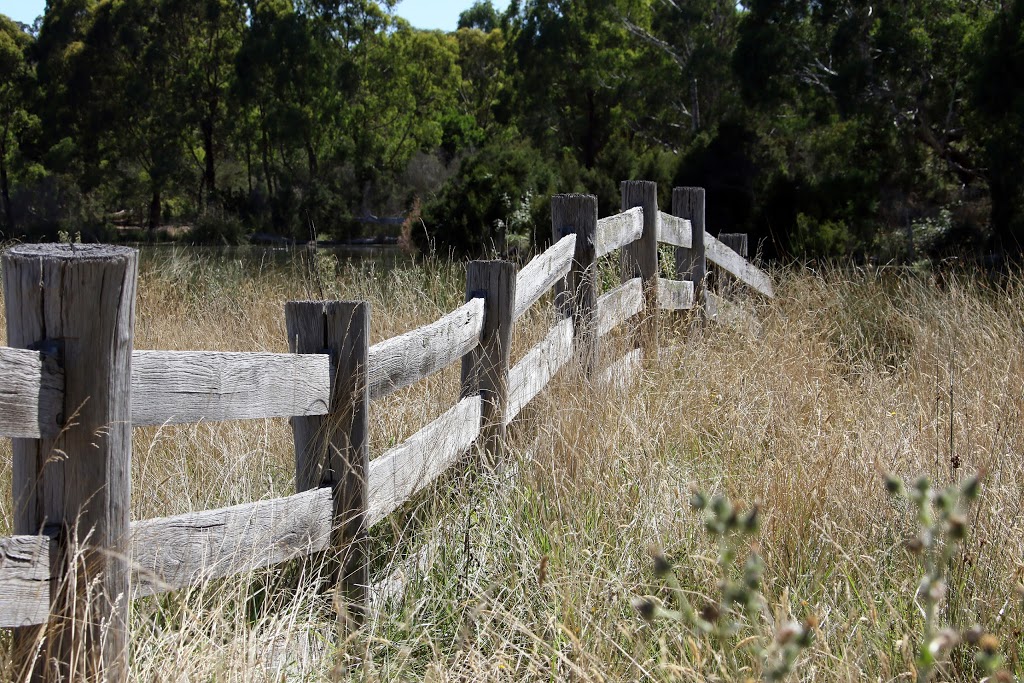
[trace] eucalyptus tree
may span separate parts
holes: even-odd
[[[11,161],[17,150],[19,133],[29,122],[30,115],[26,106],[33,79],[32,69],[25,57],[33,39],[20,26],[5,16],[0,15],[0,202],[2,210],[0,222],[8,236],[13,234],[16,227],[11,203],[9,170]]]

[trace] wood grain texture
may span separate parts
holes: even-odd
[[[649,357],[656,357],[659,323],[657,278],[659,270],[658,251],[659,214],[657,196],[657,183],[649,181],[623,181],[621,185],[621,207],[624,211],[636,207],[641,207],[643,212],[643,231],[641,237],[621,250],[620,257],[620,276],[622,282],[627,282],[633,278],[640,277],[643,283],[643,308],[645,312],[634,329],[634,346],[644,349],[644,354]]]
[[[694,308],[700,312],[704,312],[707,270],[705,248],[705,189],[696,187],[678,187],[673,189],[673,215],[691,222],[691,244],[689,248],[677,247],[675,251],[675,279],[692,281],[694,285]]]
[[[369,388],[371,400],[377,400],[414,383],[444,368],[459,359],[478,345],[484,322],[484,302],[482,298],[474,298],[435,322],[373,345],[369,351]]]
[[[572,358],[572,319],[566,318],[557,323],[540,343],[531,348],[511,370],[509,378],[509,398],[505,418],[508,425],[528,403],[545,388],[556,372]]]
[[[659,307],[663,310],[686,310],[692,308],[693,304],[693,283],[688,281],[671,280],[662,278],[659,278],[658,282],[659,294]]]
[[[8,344],[18,349],[54,341],[65,373],[64,401],[59,421],[67,424],[55,439],[15,439],[13,445],[14,534],[37,535],[45,524],[58,527],[58,566],[71,566],[67,558],[75,557],[73,576],[54,579],[51,594],[53,616],[46,628],[45,657],[35,657],[34,646],[43,632],[36,626],[16,630],[14,640],[14,671],[21,673],[33,672],[32,679],[103,678],[114,682],[127,680],[127,601],[122,598],[128,591],[127,540],[130,513],[131,403],[131,368],[138,253],[132,248],[101,245],[36,244],[14,246],[3,255]],[[82,648],[88,653],[84,663],[74,654]],[[72,662],[84,666],[72,672]]]
[[[179,351],[134,351],[132,358],[132,421],[135,426],[314,415],[327,414],[330,395],[331,371],[329,355],[322,353],[303,355],[291,354]]]
[[[482,400],[481,413],[480,450],[486,466],[495,466],[504,460],[506,433],[505,411],[507,406],[513,312],[517,274],[515,265],[506,261],[475,261],[468,264],[466,278],[466,298],[483,295],[485,302],[485,319],[479,346],[462,358],[461,396],[466,397],[478,392]]]
[[[0,403],[0,437],[36,439],[56,437],[61,426],[57,418],[63,411],[64,374],[53,355],[45,355],[39,351],[0,347]]]
[[[706,235],[707,258],[755,290],[769,297],[774,297],[774,290],[770,277],[758,268],[747,261],[741,256],[723,243],[711,235]]]
[[[665,212],[659,212],[659,231],[658,240],[663,243],[675,246],[689,249],[692,245],[692,226],[690,221],[686,219],[677,217]]]
[[[623,389],[631,382],[637,373],[642,368],[643,354],[642,349],[634,349],[623,356],[604,370],[599,377],[599,382],[616,389]]]
[[[623,212],[612,216],[597,220],[596,225],[596,257],[600,257],[634,242],[642,236],[644,228],[644,221],[643,208],[639,207],[624,209]]]
[[[371,527],[386,517],[420,490],[427,486],[454,463],[473,443],[480,431],[481,401],[479,396],[471,396],[463,399],[437,419],[427,425],[402,444],[390,449],[370,463],[368,526]]]
[[[369,459],[369,409],[368,366],[370,323],[370,305],[365,302],[328,301],[324,302],[288,302],[285,308],[289,347],[298,354],[311,354],[323,349],[330,353],[334,366],[328,414],[320,416],[293,417],[291,421],[296,456],[296,487],[298,492],[319,488],[331,491],[333,503],[331,540],[326,565],[330,583],[344,600],[338,616],[343,632],[352,632],[365,617],[369,579],[367,527],[365,521]]]
[[[44,536],[15,536],[0,539],[0,628],[21,627],[47,623],[50,611],[51,539]]]
[[[330,488],[318,488],[288,497],[162,518],[150,519],[133,523],[131,537],[134,599],[203,583],[211,579],[243,573],[322,550],[329,545],[332,525],[333,506]]]
[[[575,249],[576,235],[572,234],[563,237],[547,250],[530,261],[517,275],[516,296],[513,318],[517,320],[545,293],[566,276],[571,268]]]
[[[749,241],[747,233],[720,233],[717,238],[721,242],[745,259],[749,258]]]
[[[642,279],[637,277],[622,284],[600,297],[597,303],[597,333],[600,338],[631,317],[643,311],[644,301]]]
[[[553,196],[551,201],[552,229],[553,239],[558,240],[564,235],[573,234],[577,236],[572,266],[564,282],[556,285],[556,307],[562,317],[572,317],[574,333],[574,352],[578,359],[580,368],[587,377],[591,376],[596,366],[599,350],[596,320],[597,287],[596,240],[598,205],[596,195],[562,194]]]

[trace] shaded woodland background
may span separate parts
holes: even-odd
[[[478,1],[453,33],[418,31],[393,15],[390,2],[307,0],[49,0],[45,15],[31,27],[0,18],[0,238],[54,239],[61,231],[90,240],[175,238],[193,242],[239,243],[253,233],[304,242],[314,237],[344,240],[401,229],[420,246],[475,254],[526,248],[547,237],[550,193],[573,191],[597,193],[603,215],[618,211],[618,181],[643,178],[660,182],[665,208],[674,184],[707,187],[709,230],[747,233],[769,258],[844,257],[905,262],[956,254],[1019,256],[1024,233],[1024,0],[911,0],[895,3],[860,0],[583,0],[513,0],[506,9]]]

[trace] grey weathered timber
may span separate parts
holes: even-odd
[[[20,627],[43,624],[48,620],[50,609],[51,539],[44,536],[16,536],[0,538],[0,628]]]
[[[468,264],[466,278],[466,299],[483,296],[485,301],[484,325],[480,337],[480,345],[464,357],[462,363],[462,397],[479,392],[482,402],[480,444],[487,465],[496,465],[503,461],[506,432],[505,413],[507,409],[511,343],[517,277],[515,264],[505,261],[475,261]]]
[[[623,355],[623,356],[604,370],[599,377],[599,383],[621,389],[628,385],[642,366],[643,354],[642,349],[635,349]]]
[[[131,538],[133,578],[132,597],[137,598],[201,584],[215,578],[231,576],[317,552],[328,547],[332,530],[333,508],[330,488],[318,488],[288,497],[135,522],[131,526]]]
[[[132,421],[134,426],[316,415],[327,414],[329,405],[331,374],[330,359],[327,354],[303,355],[296,354],[176,351],[134,351],[132,359]]]
[[[658,282],[659,294],[659,305],[662,310],[683,310],[690,309],[693,305],[693,283],[688,281],[671,280],[662,278],[659,278]]]
[[[517,275],[516,292],[516,299],[513,316],[514,320],[518,320],[538,299],[568,274],[572,264],[576,238],[575,234],[570,234],[557,241],[554,245],[530,261]]]
[[[636,277],[618,286],[600,297],[597,303],[597,336],[603,336],[625,321],[644,310],[644,296],[642,278]]]
[[[13,444],[14,533],[34,536],[47,527],[55,529],[58,549],[55,564],[60,570],[51,585],[52,610],[38,658],[35,651],[44,627],[27,627],[15,630],[13,670],[39,680],[92,678],[123,682],[127,676],[127,536],[130,512],[131,402],[131,366],[138,256],[135,249],[101,245],[44,245],[17,245],[3,255],[8,344],[17,348],[53,348],[65,371],[64,403],[57,420],[65,426],[55,438],[38,440],[16,439]]]
[[[455,462],[469,448],[480,433],[481,415],[481,398],[475,395],[463,399],[435,420],[424,427],[402,444],[389,450],[371,462],[369,481],[369,506],[366,524],[371,527],[389,515],[399,506],[432,482]]]
[[[573,317],[574,351],[586,376],[591,376],[598,359],[598,340],[596,325],[597,284],[596,279],[596,231],[598,207],[596,195],[562,194],[553,196],[551,201],[553,238],[558,241],[563,235],[573,234],[577,236],[572,267],[563,284],[556,285],[556,304],[561,315]]]
[[[656,183],[649,181],[623,181],[621,185],[621,207],[624,211],[636,207],[641,207],[643,212],[643,232],[639,239],[623,247],[620,257],[621,282],[627,282],[639,276],[643,283],[643,314],[636,332],[635,345],[644,350],[644,356],[655,357],[658,337],[659,318],[657,296],[659,215]]]
[[[688,280],[694,283],[694,308],[700,311],[704,311],[706,277],[707,271],[705,252],[705,188],[685,187],[678,187],[673,189],[673,214],[678,217],[689,220],[691,224],[691,248],[677,247],[675,251],[675,272],[677,280]]]
[[[530,349],[510,371],[508,408],[504,417],[508,425],[530,401],[545,388],[552,377],[572,357],[572,319],[566,318],[557,323],[542,341]]]
[[[659,210],[659,231],[658,238],[659,242],[679,247],[688,248],[692,247],[692,226],[689,220],[677,217]]]
[[[638,205],[634,207],[624,207],[621,213],[598,220],[596,231],[596,257],[601,257],[617,249],[625,247],[640,239],[643,233],[645,222],[644,208]]]
[[[469,300],[457,309],[432,323],[373,345],[369,352],[369,379],[371,400],[377,400],[414,383],[446,367],[468,353],[478,345],[484,322],[484,301],[478,297]]]
[[[63,397],[64,375],[54,355],[32,350],[0,347],[0,437],[36,439],[56,437],[61,426],[56,417],[63,412]]]
[[[769,297],[774,297],[774,291],[770,277],[713,236],[707,234],[707,258],[737,278],[757,291]]]
[[[749,257],[749,251],[748,247],[749,243],[747,233],[719,233],[718,240],[745,259]]]
[[[335,369],[329,413],[324,416],[293,418],[292,423],[296,455],[296,481],[299,492],[320,487],[332,489],[334,505],[329,559],[338,563],[331,570],[336,576],[339,597],[343,598],[344,613],[338,616],[346,629],[356,626],[364,618],[368,597],[369,573],[366,513],[368,501],[369,441],[369,385],[368,381],[370,306],[367,302],[290,302],[285,306],[290,349],[298,353],[310,353],[325,349],[330,351]]]

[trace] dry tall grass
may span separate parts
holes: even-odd
[[[944,622],[965,627],[977,622],[998,636],[1010,668],[1019,670],[1022,622],[1019,582],[1024,536],[1020,522],[1024,497],[1024,284],[1018,279],[996,289],[966,277],[928,278],[875,271],[780,274],[777,301],[757,305],[760,331],[713,327],[684,336],[665,329],[662,357],[626,390],[586,389],[562,379],[527,408],[512,435],[515,476],[455,473],[373,531],[376,578],[406,569],[406,591],[379,600],[363,634],[340,648],[367,663],[363,669],[333,670],[336,642],[328,602],[294,564],[134,603],[132,615],[132,680],[290,681],[348,677],[372,680],[747,680],[761,671],[742,643],[772,637],[772,622],[814,613],[821,623],[813,645],[798,662],[795,681],[903,680],[913,669],[913,652],[923,621],[915,595],[920,573],[902,543],[917,528],[910,509],[885,495],[881,473],[927,474],[941,485],[984,467],[986,480],[941,613]],[[373,304],[373,342],[429,322],[462,300],[462,267],[432,264],[383,272],[352,265],[316,284],[287,269],[262,270],[178,256],[147,261],[141,275],[136,348],[285,350],[283,301],[317,296],[369,299]],[[136,431],[133,467],[133,517],[163,516],[292,493],[293,459],[289,427],[283,419]],[[691,485],[762,505],[764,518],[756,541],[766,564],[765,612],[729,642],[713,642],[672,622],[647,623],[637,616],[630,599],[644,594],[667,596],[651,567],[650,545],[666,551],[697,606],[716,595],[715,549],[686,503]],[[403,439],[449,406],[458,388],[454,368],[372,407],[373,454]],[[10,448],[0,444],[0,533],[10,533]],[[942,671],[943,680],[976,680],[967,650],[957,649]],[[516,331],[518,354],[543,333],[549,316],[542,309]],[[428,545],[433,563],[417,571],[411,558]],[[0,635],[0,674],[9,666],[9,638]]]

